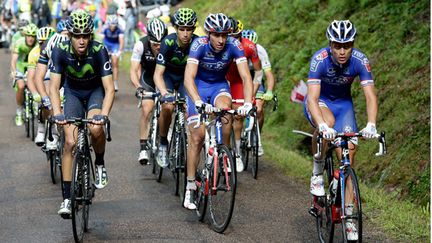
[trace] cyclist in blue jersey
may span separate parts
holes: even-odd
[[[116,15],[109,15],[107,18],[107,28],[104,29],[102,33],[103,37],[103,43],[106,47],[110,56],[111,56],[113,76],[115,91],[117,92],[119,87],[118,82],[119,61],[121,53],[122,53],[124,45],[124,34],[118,25],[118,19]]]
[[[51,56],[49,93],[53,109],[53,117],[57,124],[64,125],[66,118],[84,118],[86,114],[88,118],[92,118],[95,125],[89,126],[91,141],[95,155],[96,174],[95,187],[99,189],[103,188],[107,185],[108,181],[104,158],[105,148],[105,135],[102,124],[107,120],[114,101],[114,89],[110,59],[107,51],[101,43],[92,40],[93,30],[93,22],[91,16],[83,10],[74,10],[68,18],[67,27],[70,34],[70,41],[63,42],[53,49]],[[75,124],[64,126],[65,140],[62,159],[63,185],[63,201],[58,212],[63,217],[67,219],[71,212],[70,192],[71,188],[73,152],[76,143],[77,131]],[[59,89],[60,89],[62,77],[64,77],[64,114],[61,109]]]
[[[311,61],[307,84],[308,84],[308,94],[305,100],[305,114],[310,123],[316,128],[312,143],[313,153],[316,153],[316,136],[320,131],[326,140],[333,140],[337,132],[357,132],[357,127],[351,93],[351,86],[358,75],[366,100],[368,122],[365,128],[361,130],[364,138],[372,138],[376,133],[376,120],[378,105],[369,61],[365,54],[353,47],[356,34],[356,27],[348,20],[339,21],[335,20],[327,27],[326,35],[329,41],[329,46],[322,49],[315,53]],[[313,174],[311,181],[310,192],[315,196],[325,196],[323,181],[323,158],[314,159]],[[355,224],[348,221],[346,227],[348,235],[348,240],[358,240],[358,235]],[[348,216],[352,211],[352,193],[346,193],[345,206]],[[354,158],[357,141],[353,140],[349,143],[351,166],[354,166]],[[347,183],[347,190],[352,192],[352,187],[351,183]],[[321,155],[325,156],[327,148],[324,145]],[[339,148],[337,157],[341,157]]]
[[[159,120],[159,125],[160,145],[156,159],[159,165],[165,168],[168,164],[167,155],[168,157],[168,143],[167,136],[171,120],[172,113],[174,108],[173,104],[170,104],[174,99],[173,91],[177,90],[183,98],[184,96],[184,73],[190,46],[193,40],[199,36],[193,34],[196,24],[197,18],[196,14],[192,9],[186,8],[180,8],[174,13],[173,22],[176,32],[169,35],[164,38],[161,44],[160,51],[157,57],[154,75],[154,80],[155,84],[162,96],[161,101],[167,103],[163,104]]]
[[[130,77],[133,84],[136,88],[136,96],[138,99],[143,92],[156,92],[155,84],[153,79],[156,63],[156,57],[159,53],[161,41],[167,34],[167,29],[164,23],[160,20],[156,18],[151,18],[147,25],[147,29],[148,35],[140,39],[134,46],[131,58],[131,62]],[[149,159],[148,146],[149,120],[151,116],[155,103],[153,98],[149,97],[142,97],[142,110],[139,124],[140,138],[140,152],[137,160],[143,165],[147,164]]]
[[[248,67],[247,58],[245,57],[242,44],[236,39],[227,35],[232,31],[231,22],[226,15],[220,13],[207,16],[204,26],[208,36],[197,38],[193,43],[191,47],[185,73],[185,87],[188,93],[187,100],[188,123],[190,134],[188,138],[187,171],[187,183],[184,203],[183,206],[189,209],[195,209],[195,193],[196,189],[195,178],[195,174],[201,150],[205,135],[205,127],[201,124],[198,129],[193,127],[200,122],[197,109],[201,108],[208,112],[212,110],[212,107],[225,108],[231,108],[232,102],[229,85],[226,79],[226,74],[232,62],[235,60],[240,76],[244,83],[244,105],[239,107],[238,110],[241,115],[246,115],[252,108],[252,95],[253,91],[252,80]],[[223,140],[224,144],[229,144],[229,137],[231,130],[231,117],[227,115],[226,122],[223,126]]]

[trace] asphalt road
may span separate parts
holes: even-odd
[[[165,172],[162,183],[157,183],[150,171],[150,167],[143,167],[137,162],[138,148],[138,122],[139,112],[133,89],[127,76],[121,74],[120,90],[117,94],[111,116],[113,142],[107,143],[106,162],[109,178],[109,184],[105,189],[96,191],[96,196],[90,209],[89,231],[84,238],[86,242],[317,242],[315,220],[306,212],[310,202],[308,186],[285,176],[269,161],[262,161],[258,180],[253,180],[249,171],[239,174],[235,209],[231,224],[224,234],[218,234],[210,229],[208,222],[202,223],[197,221],[195,212],[186,210],[180,206],[179,198],[173,194],[173,180],[170,174]],[[9,55],[0,50],[0,147],[0,242],[73,242],[72,221],[63,219],[56,214],[62,200],[60,186],[52,184],[49,175],[49,168],[44,154],[25,136],[23,127],[16,127],[13,120],[16,106],[14,93],[8,80]],[[386,241],[383,235],[366,227],[367,242],[379,242]]]

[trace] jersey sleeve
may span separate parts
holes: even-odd
[[[245,56],[244,49],[241,43],[241,42],[236,39],[230,37],[228,37],[232,39],[230,46],[230,50],[237,64],[239,63],[246,62],[247,62],[247,58]]]
[[[264,71],[269,70],[271,70],[271,63],[268,55],[266,50],[261,45],[257,44],[257,49],[259,58],[261,62],[262,68]]]
[[[259,63],[260,61],[258,54],[257,47],[253,42],[249,41],[247,43],[246,41],[247,48],[245,48],[245,55],[250,59],[252,63]]]
[[[41,47],[40,50],[40,54],[38,59],[38,63],[45,65],[48,65],[49,59],[47,51],[48,43],[49,42],[45,42]]]
[[[208,44],[208,39],[204,37],[205,38],[197,38],[193,41],[190,49],[188,58],[187,62],[189,63],[199,64],[199,60],[201,59],[206,44]]]
[[[62,57],[62,51],[60,48],[56,47],[54,47],[52,51],[51,57],[51,61],[52,61],[49,67],[51,73],[63,74]]]
[[[168,43],[172,40],[168,38],[164,38],[162,42],[161,41],[161,45],[159,53],[157,57],[156,64],[164,66],[166,66],[166,63],[169,57],[168,56],[169,50],[170,52],[170,46],[166,43]]]
[[[328,51],[324,49],[319,51],[313,56],[311,60],[308,78],[307,84],[320,84],[321,82],[321,76],[324,71],[324,59],[329,58]]]
[[[371,67],[368,58],[364,54],[359,51],[355,49],[354,48],[352,55],[353,57],[356,61],[356,69],[358,73],[360,81],[361,86],[365,86],[374,85],[374,81],[372,76]]]
[[[107,75],[112,75],[112,68],[111,64],[110,57],[106,48],[100,48],[98,52],[97,50],[95,57],[96,55],[97,60],[99,60],[99,68],[101,76],[102,77],[109,76]],[[103,46],[100,42],[99,45]]]
[[[131,61],[141,62],[141,60],[144,50],[144,46],[142,41],[137,41],[139,42],[135,43],[131,57]]]
[[[28,58],[28,68],[35,68],[38,61],[40,50],[39,46],[35,46],[30,52]]]

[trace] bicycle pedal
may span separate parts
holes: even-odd
[[[71,214],[60,214],[60,216],[64,219],[69,220],[67,219],[71,219]]]
[[[318,209],[312,206],[312,208],[311,206],[308,210],[309,214],[316,218],[318,217]]]

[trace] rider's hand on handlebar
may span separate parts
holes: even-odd
[[[161,102],[164,103],[171,103],[175,101],[175,97],[174,95],[170,93],[168,93],[164,94],[161,98]]]
[[[263,94],[262,99],[266,101],[268,101],[272,100],[274,96],[272,91],[271,90],[267,90],[266,93]]]
[[[240,106],[237,110],[239,114],[240,115],[244,116],[248,115],[250,111],[252,108],[252,103],[246,102],[248,103],[244,103],[244,105]]]
[[[213,112],[213,106],[211,104],[205,103],[201,100],[199,100],[195,102],[195,106],[197,111],[201,110],[200,109],[206,113],[210,113]]]
[[[331,128],[325,123],[320,123],[318,126],[319,130],[323,135],[324,139],[331,140],[333,140],[336,136],[337,133],[335,129]]]
[[[41,98],[42,104],[45,108],[51,110],[52,107],[51,102],[48,96],[45,96]]]
[[[138,87],[136,90],[135,95],[137,99],[138,97],[138,99],[142,97],[143,92],[145,91],[143,87]]]
[[[368,122],[366,127],[364,128],[360,131],[362,134],[364,138],[369,139],[374,138],[376,136],[377,132],[376,125],[373,123]]]
[[[58,115],[54,115],[52,118],[55,122],[56,123],[62,125],[66,124],[66,119],[64,114],[56,114]]]
[[[99,115],[94,115],[92,119],[94,124],[99,124],[101,125],[105,123],[105,120],[106,122],[108,120],[108,116],[103,115],[101,114],[97,114]]]

